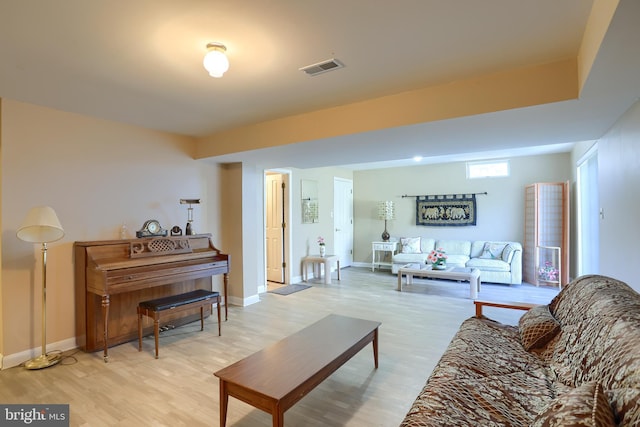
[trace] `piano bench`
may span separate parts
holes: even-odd
[[[221,317],[220,308],[221,300],[219,292],[208,291],[200,289],[186,293],[140,302],[137,308],[138,318],[138,327],[139,351],[142,351],[142,335],[143,329],[142,324],[143,314],[154,320],[155,352],[155,358],[158,359],[159,337],[159,325],[162,312],[169,310],[173,313],[187,310],[199,307],[200,311],[201,331],[204,330],[204,306],[216,304],[217,308],[218,329],[219,337],[221,334]]]

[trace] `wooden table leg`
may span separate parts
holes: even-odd
[[[226,427],[226,420],[228,405],[228,395],[226,386],[226,382],[220,379],[220,427]]]
[[[273,408],[272,417],[272,423],[273,427],[283,427],[284,425],[284,412],[281,407],[279,403]]]
[[[138,337],[139,351],[142,351],[142,331],[143,329],[142,324],[143,314],[142,314],[140,306],[139,305],[137,309],[138,317]]]
[[[225,303],[224,307],[225,311],[225,321],[229,320],[228,319],[228,273],[224,273],[223,277],[224,287],[224,295]]]
[[[341,280],[340,275],[340,262],[338,258],[337,263],[337,280],[339,281]]]
[[[374,360],[375,367],[377,370],[378,366],[378,328],[376,328],[374,332],[373,342],[372,343],[373,346]]]
[[[221,308],[220,310],[221,300],[219,295],[218,294],[216,305],[217,315],[218,327],[218,331],[220,337],[221,335]]]
[[[108,361],[108,323],[109,311],[110,299],[109,295],[102,295],[102,310],[104,326],[103,335],[104,344],[103,357],[104,362],[107,363]]]

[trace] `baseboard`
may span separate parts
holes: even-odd
[[[357,267],[367,267],[371,268],[371,263],[363,262],[352,262],[352,266]]]
[[[260,299],[258,294],[257,294],[247,298],[241,298],[230,296],[229,299],[229,305],[242,306],[242,307],[254,304],[260,302]]]
[[[23,351],[21,352],[4,356],[0,355],[0,369],[7,369],[18,366],[24,362],[40,355],[42,350],[41,347],[36,347],[38,348]],[[58,351],[68,351],[77,348],[76,339],[75,337],[61,341],[47,344],[47,352]]]
[[[371,263],[369,262],[354,262],[353,261],[352,266],[357,267],[363,267],[371,269]],[[378,266],[377,265],[375,271],[388,271],[390,274],[392,270],[390,266],[381,266],[383,267]]]

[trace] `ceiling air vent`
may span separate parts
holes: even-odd
[[[331,59],[326,61],[306,66],[299,69],[300,70],[311,76],[313,76],[345,67],[339,60],[335,59]]]

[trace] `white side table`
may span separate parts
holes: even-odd
[[[372,271],[375,271],[376,264],[380,270],[380,266],[385,266],[392,267],[392,262],[382,261],[380,259],[384,259],[387,252],[391,252],[391,257],[398,252],[398,242],[393,242],[373,241],[372,244]]]
[[[317,255],[310,255],[302,258],[302,275],[305,282],[308,280],[308,264],[312,264],[314,267],[314,277],[321,277],[321,266],[324,265],[324,284],[331,284],[331,267],[334,262],[337,268],[337,280],[340,281],[340,269],[339,256],[335,255],[327,255],[323,256]]]

